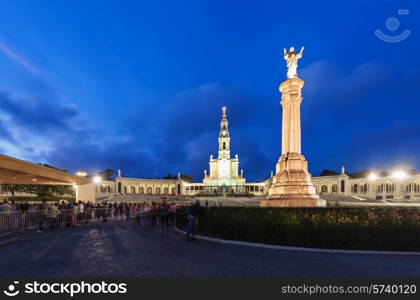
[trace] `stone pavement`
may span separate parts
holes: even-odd
[[[8,243],[0,246],[0,277],[22,277],[420,277],[420,256],[415,256],[348,254],[332,254],[264,249],[221,244],[203,241],[186,242],[183,236],[172,231],[162,234],[158,228],[141,228],[125,223],[91,225],[79,228],[71,228],[26,236],[14,242]]]

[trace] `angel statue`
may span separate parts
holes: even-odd
[[[285,48],[284,49],[284,58],[287,62],[288,71],[287,72],[287,78],[297,78],[297,69],[298,59],[299,59],[303,56],[303,52],[304,48],[303,46],[298,54],[294,52],[294,47],[290,47],[288,54]]]

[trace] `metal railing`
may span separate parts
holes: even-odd
[[[107,222],[124,221],[136,218],[132,211],[126,212],[121,212],[120,210],[112,208],[87,208],[82,211],[74,210],[76,209],[44,210],[32,210],[24,211],[0,212],[0,234],[10,233],[28,230],[43,230],[52,228],[56,228],[86,225],[84,224]]]

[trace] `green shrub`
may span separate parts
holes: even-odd
[[[217,207],[205,209],[203,215],[198,217],[197,233],[206,235],[226,239],[272,244],[317,248],[344,249],[375,250],[413,251],[420,251],[420,209],[416,208],[376,207],[358,207],[298,208],[261,208],[239,207]],[[178,208],[177,213],[177,226],[182,229],[187,225],[187,216],[184,208]]]

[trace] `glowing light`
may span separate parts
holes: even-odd
[[[370,181],[374,181],[378,179],[380,177],[375,173],[370,173],[368,177],[368,178]]]
[[[96,176],[93,177],[93,182],[97,184],[102,182],[102,178],[101,177],[96,175]]]
[[[87,173],[83,171],[77,171],[76,174],[77,176],[84,177],[88,174]]]
[[[408,177],[408,174],[405,172],[401,170],[396,170],[398,171],[394,171],[391,176],[396,179],[399,180],[400,180],[404,179]]]

